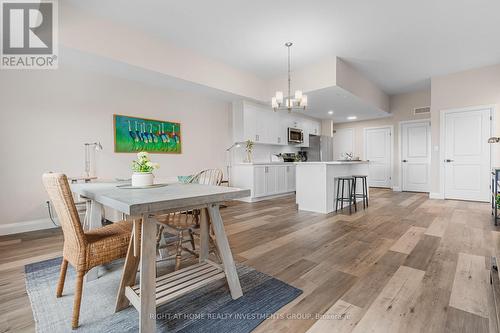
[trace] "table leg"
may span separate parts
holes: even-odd
[[[91,230],[97,228],[102,227],[102,212],[103,206],[99,203],[95,201],[92,201],[90,205],[90,213],[88,229]],[[98,278],[98,274],[99,266],[97,266],[88,271],[86,275],[86,281],[88,282],[96,280]]]
[[[145,333],[149,333],[156,332],[156,248],[156,224],[153,220],[153,218],[147,215],[143,215],[142,222],[141,248],[140,277],[140,301],[139,320],[140,332]]]
[[[235,264],[232,255],[227,237],[224,228],[222,219],[220,213],[218,204],[208,206],[208,210],[211,222],[214,229],[216,240],[222,261],[226,277],[228,283],[232,298],[237,299],[243,295]]]
[[[206,208],[204,208],[200,210],[200,245],[199,262],[203,262],[204,261],[208,258],[209,250],[209,232],[208,213]]]
[[[135,285],[138,266],[140,261],[140,246],[137,250],[135,247],[138,240],[140,240],[140,220],[134,220],[134,227],[132,231],[131,237],[124,266],[120,283],[119,289],[115,306],[115,312],[120,311],[128,307],[130,303],[125,294],[125,287]]]

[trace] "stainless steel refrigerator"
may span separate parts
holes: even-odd
[[[307,161],[333,161],[333,138],[329,136],[325,136],[309,135],[309,148],[302,148],[302,150],[307,152]]]

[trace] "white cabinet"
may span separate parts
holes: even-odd
[[[286,175],[287,177],[286,171],[288,167],[289,166],[280,166],[276,167],[272,167],[276,169],[275,171],[276,183],[277,193],[282,193],[287,192],[287,186],[286,182],[287,180]]]
[[[253,169],[254,178],[253,185],[253,196],[256,197],[261,197],[266,195],[266,190],[267,186],[266,182],[266,175],[267,167],[265,166],[254,166]]]
[[[252,194],[250,198],[245,199],[245,201],[254,201],[254,199],[260,199],[265,197],[288,193],[295,191],[295,165],[285,165],[281,164],[277,165],[270,164],[264,165],[241,164],[232,167],[231,180],[231,186],[251,189]]]
[[[286,191],[289,192],[295,191],[296,187],[295,178],[296,170],[295,166],[286,166],[285,169],[286,181],[285,185],[286,187]]]
[[[266,195],[273,195],[277,193],[278,193],[277,188],[277,183],[276,179],[277,175],[277,167],[270,166],[266,166],[266,173],[265,177],[266,189]]]
[[[311,119],[307,119],[303,118],[300,123],[300,127],[303,131],[304,135],[304,142],[301,144],[297,146],[299,147],[309,147],[309,135],[320,135],[321,133],[321,123],[318,121]]]
[[[233,103],[233,142],[243,142],[247,140],[251,140],[256,143],[262,144],[283,145],[288,145],[288,127],[302,129],[304,132],[304,143],[296,146],[301,147],[309,147],[308,139],[309,134],[320,134],[320,122],[285,112],[273,112],[270,107],[255,104],[244,101],[238,101]]]

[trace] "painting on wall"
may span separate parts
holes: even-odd
[[[115,152],[120,153],[134,153],[144,151],[151,153],[164,153],[181,154],[181,123],[132,117],[120,115],[114,115],[114,132]]]

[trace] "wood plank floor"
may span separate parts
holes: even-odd
[[[500,230],[492,225],[488,204],[456,201],[429,200],[426,194],[393,192],[389,190],[371,189],[370,208],[350,215],[340,213],[327,215],[298,211],[292,196],[250,204],[233,202],[222,212],[231,245],[236,260],[282,280],[303,290],[303,294],[260,325],[254,332],[497,332],[489,275],[489,256],[500,254]],[[23,268],[25,264],[61,255],[62,237],[59,229],[0,237],[0,332],[34,332],[34,324],[24,283]]]

